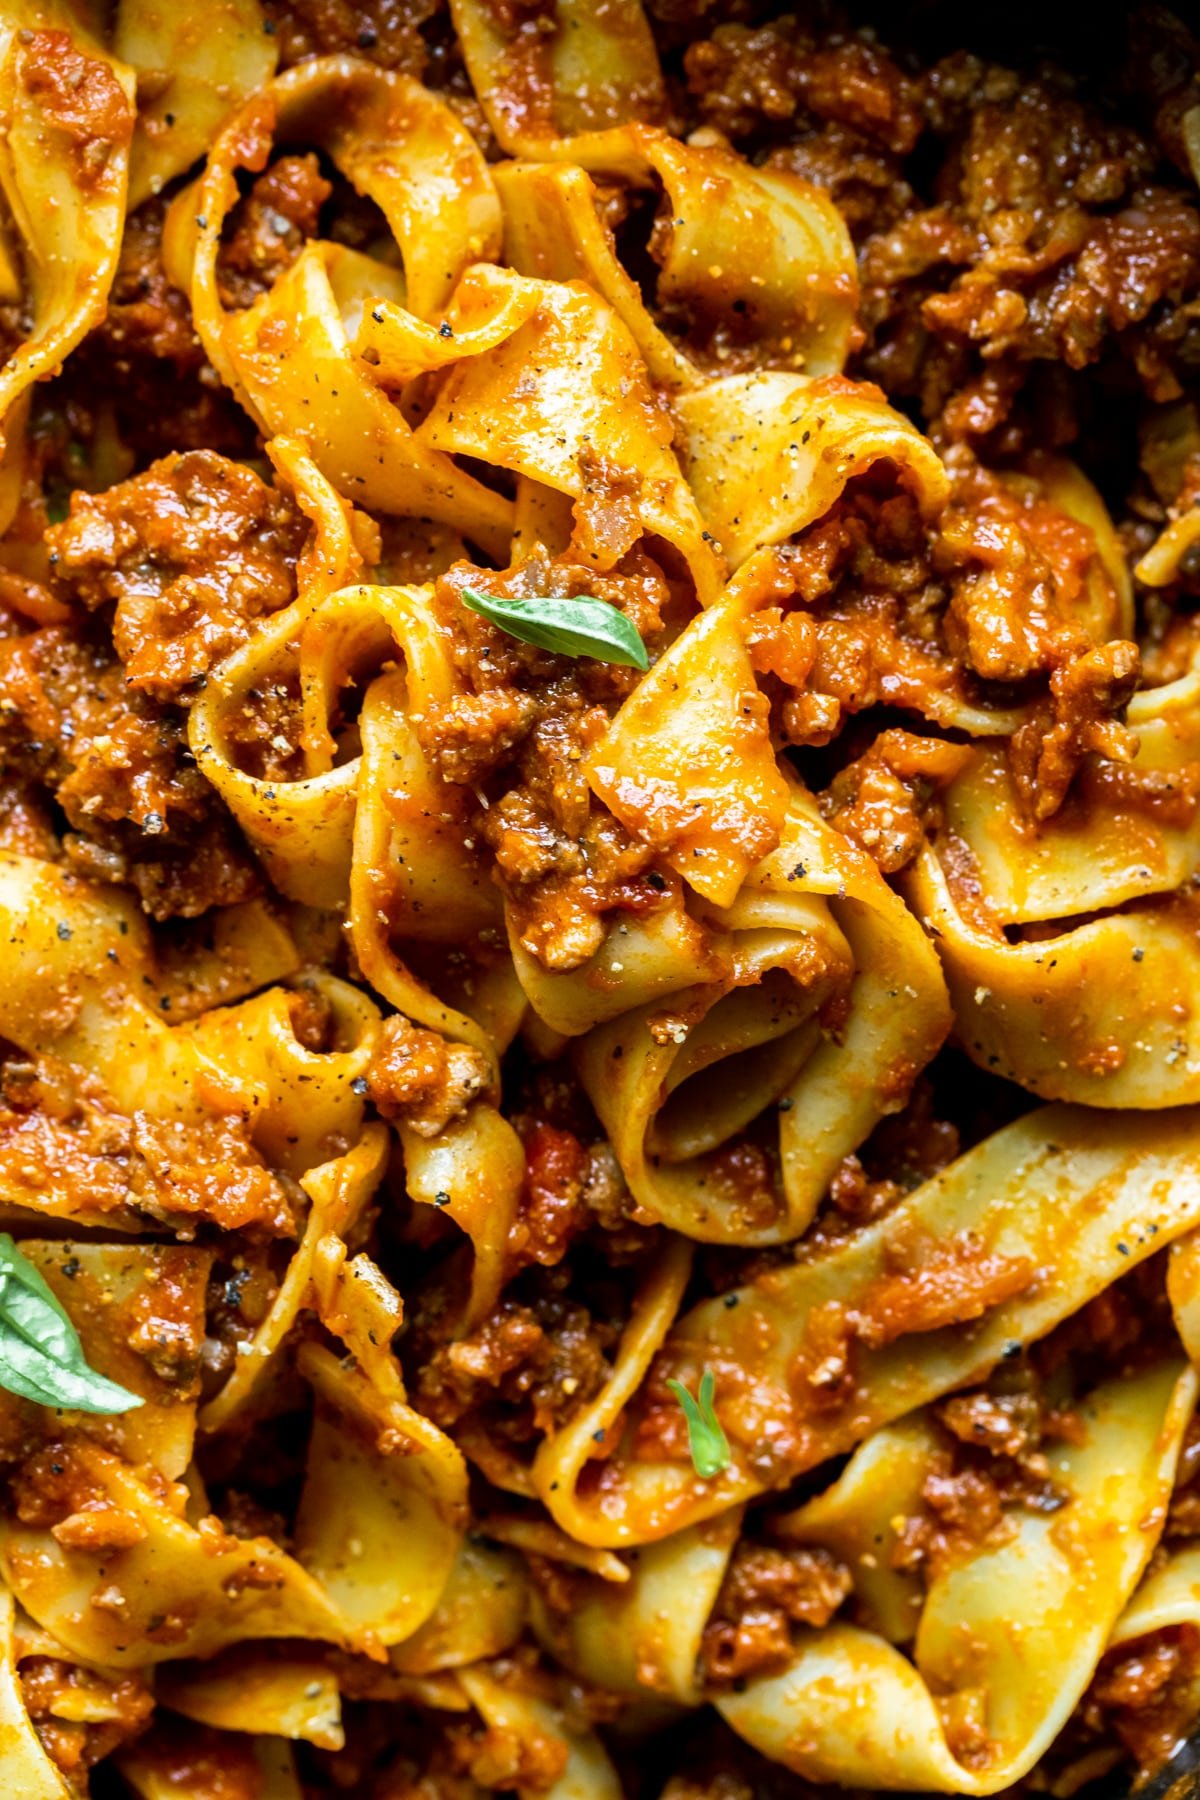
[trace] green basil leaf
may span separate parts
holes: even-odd
[[[616,607],[593,597],[507,599],[465,588],[462,592],[463,604],[519,640],[558,654],[588,657],[645,671],[649,665],[645,645],[633,624]]]
[[[678,1380],[668,1380],[667,1385],[683,1410],[688,1429],[690,1454],[697,1474],[706,1479],[719,1475],[728,1466],[731,1459],[727,1438],[715,1414],[713,1404],[715,1381],[712,1371],[706,1368],[702,1374],[696,1399]]]
[[[0,1234],[0,1387],[42,1405],[99,1414],[121,1413],[144,1404],[141,1398],[89,1368],[78,1335],[62,1305],[32,1263],[20,1251],[9,1234]]]

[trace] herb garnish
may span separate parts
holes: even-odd
[[[142,1405],[142,1399],[89,1367],[76,1331],[56,1296],[8,1234],[0,1234],[0,1386],[38,1404],[97,1414],[120,1413]]]
[[[616,607],[594,597],[554,598],[500,598],[466,587],[461,594],[465,605],[517,639],[555,653],[570,656],[584,656],[645,671],[649,665],[645,645],[633,624]]]
[[[730,1452],[728,1442],[713,1407],[715,1379],[711,1370],[706,1368],[701,1376],[697,1399],[693,1397],[680,1381],[670,1379],[666,1384],[682,1408],[687,1424],[691,1457],[697,1474],[706,1479],[719,1475],[730,1463]]]

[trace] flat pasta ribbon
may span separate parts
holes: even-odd
[[[204,154],[227,114],[274,75],[278,58],[278,38],[268,30],[259,0],[216,0],[201,12],[183,7],[144,4],[144,0],[120,0],[112,29],[113,54],[136,73],[139,90],[138,114],[130,158],[129,207],[131,211],[192,167]]]
[[[267,1735],[295,1742],[308,1742],[323,1750],[336,1751],[344,1748],[345,1734],[341,1719],[341,1697],[335,1676],[316,1651],[284,1651],[266,1656],[261,1645],[235,1646],[208,1661],[161,1668],[155,1682],[156,1699],[175,1714],[218,1730]]]
[[[735,1506],[711,1522],[681,1531],[640,1550],[629,1583],[616,1593],[598,1580],[588,1584],[561,1625],[535,1604],[534,1622],[542,1639],[566,1665],[585,1679],[632,1698],[644,1698],[647,1691],[686,1706],[698,1706],[703,1699],[697,1676],[702,1634],[718,1597],[742,1523],[742,1510]]]
[[[1200,1220],[1200,1163],[1195,1114],[1187,1108],[1151,1119],[1058,1106],[1033,1113],[989,1137],[849,1241],[696,1306],[670,1326],[670,1310],[683,1290],[670,1282],[639,1298],[605,1389],[539,1450],[533,1469],[536,1491],[561,1527],[584,1542],[610,1547],[653,1541],[789,1480],[941,1393],[983,1378],[1009,1344],[1039,1338],[1130,1268]],[[675,1407],[662,1383],[677,1377],[693,1390],[702,1367],[716,1372],[716,1405],[733,1453],[724,1474],[701,1481],[688,1466],[639,1458],[632,1446],[649,1402]],[[591,1469],[595,1431],[603,1431],[604,1460]]]
[[[676,398],[673,406],[682,426],[685,471],[701,512],[735,570],[757,549],[781,543],[828,513],[848,483],[881,463],[891,465],[898,481],[912,492],[925,519],[933,519],[944,509],[950,488],[945,470],[934,448],[871,384],[817,371],[803,375],[766,371],[723,377]]]

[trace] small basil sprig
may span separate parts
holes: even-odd
[[[517,639],[555,653],[570,656],[584,656],[645,671],[649,665],[645,645],[633,624],[615,607],[594,597],[556,598],[500,598],[465,587],[461,594],[465,605]]]
[[[697,1474],[706,1479],[719,1475],[730,1463],[729,1443],[713,1409],[715,1381],[712,1371],[706,1368],[701,1376],[697,1399],[677,1380],[669,1380],[666,1384],[683,1410],[688,1430],[690,1454]]]
[[[64,1309],[39,1272],[20,1251],[9,1234],[0,1234],[0,1387],[45,1406],[97,1414],[120,1413],[142,1405],[141,1398],[89,1368],[77,1333]]]

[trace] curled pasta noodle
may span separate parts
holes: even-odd
[[[389,1651],[389,1665],[401,1675],[427,1676],[499,1657],[514,1647],[525,1627],[529,1603],[529,1585],[521,1558],[501,1546],[472,1536],[464,1540],[435,1610],[419,1629]]]
[[[565,1662],[586,1679],[634,1698],[648,1690],[686,1706],[695,1706],[702,1700],[697,1674],[702,1632],[716,1601],[741,1526],[742,1512],[735,1506],[710,1525],[688,1528],[642,1550],[628,1586],[615,1596],[600,1582],[591,1585],[558,1632],[543,1618],[539,1629]]]
[[[887,1742],[896,1781],[937,1792],[985,1794],[1007,1787],[1031,1767],[1061,1729],[1087,1684],[1106,1639],[1150,1552],[1142,1522],[1168,1495],[1183,1430],[1196,1399],[1196,1377],[1173,1362],[1098,1389],[1083,1409],[1087,1441],[1056,1452],[1051,1464],[1069,1499],[1053,1521],[1026,1513],[1006,1544],[982,1550],[934,1580],[927,1595],[911,1665],[892,1645],[849,1624],[805,1633],[787,1670],[748,1682],[744,1693],[722,1697],[717,1706],[734,1731],[808,1779],[854,1783],[874,1767],[874,1745]],[[973,1696],[984,1696],[987,1759],[965,1765],[947,1744],[947,1727]],[[1038,1612],[1014,1629],[1011,1595],[1021,1590],[1038,1592]]]
[[[23,433],[32,385],[55,373],[66,356],[103,317],[120,250],[134,119],[134,72],[110,56],[82,29],[75,14],[54,3],[20,0],[0,19],[0,190],[21,246],[27,308],[33,328],[0,369],[0,448],[5,476],[0,482],[0,530],[8,527],[18,500]],[[82,109],[73,109],[54,80],[41,79],[39,59],[58,56],[65,38],[75,86],[84,97]]]
[[[892,465],[899,480],[912,491],[925,518],[935,517],[947,503],[948,482],[941,460],[928,441],[869,384],[849,381],[837,374],[796,375],[767,371],[725,377],[677,398],[674,406],[683,426],[687,475],[701,512],[735,569],[760,547],[782,543],[827,513],[848,482],[880,463]]]
[[[913,1571],[898,1567],[895,1553],[904,1516],[917,1510],[939,1447],[931,1421],[921,1410],[873,1432],[853,1453],[838,1480],[810,1501],[775,1520],[775,1531],[784,1541],[820,1545],[841,1556],[852,1572],[855,1598],[862,1621],[891,1644],[910,1645],[919,1625],[923,1598],[920,1580]]]
[[[927,946],[870,862],[825,828],[804,796],[795,796],[779,848],[748,875],[732,905],[707,915],[729,960],[709,987],[688,987],[590,1030],[576,1053],[582,1080],[610,1136],[632,1191],[645,1211],[703,1241],[755,1243],[784,1241],[804,1229],[836,1168],[881,1117],[901,1103],[913,1074],[934,1053],[949,1026],[945,995]],[[772,1204],[722,1181],[719,1147],[772,1104],[777,1104],[782,1193]],[[823,1035],[820,1016],[841,994],[846,1020],[836,1035]],[[902,992],[910,1004],[898,1029],[895,999]]]
[[[659,265],[657,299],[662,309],[688,320],[696,337],[710,335],[718,346],[733,333],[764,346],[771,362],[818,377],[840,373],[848,353],[858,295],[853,247],[840,215],[819,188],[785,171],[755,167],[722,148],[679,143],[664,133],[633,125],[595,141],[563,146],[564,162],[518,161],[498,168],[496,178],[505,214],[506,253],[520,273],[562,281],[585,280],[621,316],[654,378],[680,395],[726,392],[722,381],[705,384],[694,351],[685,353],[654,320],[637,285],[621,264],[591,175],[662,185],[663,208],[649,247]]]
[[[173,1713],[220,1730],[264,1734],[281,1739],[308,1742],[324,1750],[337,1751],[345,1746],[340,1693],[332,1672],[316,1655],[291,1652],[265,1659],[260,1646],[236,1646],[203,1664],[163,1669],[156,1682],[156,1695]]]
[[[444,986],[448,971],[437,968],[438,946],[458,947],[501,925],[499,899],[465,841],[470,835],[465,797],[428,768],[409,715],[443,705],[460,685],[421,589],[359,586],[310,601],[302,597],[225,665],[191,714],[191,743],[198,762],[228,802],[279,884],[294,897],[321,906],[349,905],[352,938],[360,965],[386,999],[423,1025],[475,1044],[490,1055],[508,1042],[519,1023],[522,1005],[504,958],[481,970],[461,1008],[442,1000],[395,952],[392,934],[433,960],[438,986]],[[237,720],[246,696],[266,683],[289,684],[294,680],[304,698],[309,769],[293,782],[254,776],[238,766]],[[357,730],[362,754],[339,761],[327,712],[349,676],[371,677]],[[405,673],[376,673],[399,652],[403,654]]]
[[[936,937],[964,1047],[982,1065],[1004,1072],[1042,1097],[1109,1107],[1156,1108],[1189,1103],[1200,1094],[1200,1062],[1189,1008],[1176,1004],[1188,974],[1194,929],[1187,890],[1197,868],[1200,840],[1189,784],[1197,753],[1194,721],[1200,674],[1194,671],[1173,684],[1135,694],[1126,714],[1140,745],[1127,773],[1107,764],[1110,785],[1068,805],[1047,822],[1030,822],[1019,807],[1003,756],[992,746],[977,747],[946,791],[945,831],[921,853],[911,878],[911,903]]]
[[[534,155],[576,150],[577,145],[560,141],[599,131],[619,117],[657,118],[665,107],[665,95],[655,46],[640,0],[619,0],[602,9],[574,0],[555,0],[548,32],[509,31],[486,0],[452,0],[451,13],[471,81],[499,143],[509,154]]]
[[[460,1228],[470,1242],[472,1263],[462,1317],[464,1330],[485,1317],[497,1303],[505,1276],[508,1233],[516,1218],[525,1174],[525,1159],[521,1144],[511,1125],[492,1104],[480,1099],[459,1119],[451,1122],[432,1137],[422,1136],[401,1122],[398,1130],[404,1153],[407,1191],[414,1201],[434,1208]]]
[[[532,280],[510,273],[493,278],[535,295],[538,304],[528,319],[484,359],[467,357],[452,366],[416,436],[438,451],[467,455],[527,477],[574,500],[575,545],[599,573],[607,572],[643,533],[671,545],[688,569],[702,605],[717,593],[721,568],[671,448],[671,428],[655,401],[637,347],[616,311],[582,286]],[[621,394],[621,406],[612,406],[612,394]]]
[[[276,438],[267,450],[312,529],[298,568],[299,597],[226,661],[196,700],[189,717],[189,742],[197,761],[248,836],[278,887],[294,898],[318,906],[335,906],[344,899],[348,878],[357,768],[353,761],[341,761],[329,728],[329,711],[346,667],[331,655],[328,632],[321,632],[320,602],[365,573],[365,556],[373,550],[365,517],[343,502],[296,438]],[[241,767],[237,743],[238,716],[264,682],[284,683],[290,678],[295,640],[299,642],[297,679],[302,713],[301,746],[305,771],[297,781],[264,778]]]
[[[229,1540],[219,1555],[177,1509],[116,1456],[93,1445],[81,1443],[72,1448],[73,1464],[92,1492],[135,1522],[130,1532],[137,1540],[105,1561],[108,1575],[126,1596],[123,1618],[90,1605],[91,1594],[103,1591],[95,1555],[62,1547],[48,1532],[6,1523],[0,1553],[7,1580],[30,1614],[71,1652],[120,1668],[139,1667],[168,1659],[207,1655],[241,1639],[304,1636],[345,1643],[353,1642],[352,1628],[301,1565],[267,1539]],[[163,1594],[171,1595],[173,1617],[169,1625],[150,1630],[152,1620],[162,1617]]]
[[[0,1585],[0,1728],[3,1734],[6,1779],[16,1784],[15,1791],[31,1800],[71,1800],[71,1792],[57,1767],[43,1747],[27,1710],[18,1679],[15,1634],[15,1605],[11,1591]]]
[[[539,1736],[559,1751],[560,1769],[548,1786],[520,1784],[516,1792],[524,1800],[543,1794],[550,1800],[620,1800],[622,1789],[612,1764],[594,1731],[580,1729],[569,1722],[556,1696],[524,1690],[502,1679],[483,1663],[462,1671],[457,1679],[487,1724],[515,1733],[526,1739]]]
[[[457,1446],[406,1402],[398,1375],[392,1392],[383,1392],[356,1369],[347,1370],[329,1351],[310,1343],[301,1354],[301,1369],[316,1389],[318,1408],[310,1441],[306,1479],[295,1527],[296,1555],[344,1622],[342,1640],[369,1651],[407,1639],[433,1613],[454,1564],[466,1523],[466,1468]],[[398,1543],[394,1525],[398,1516],[409,1520],[409,1533]]]
[[[503,956],[477,969],[462,988],[460,1008],[441,1002],[395,953],[393,935],[402,940],[408,953],[431,957],[440,991],[453,991],[453,972],[438,966],[438,949],[460,949],[502,929],[502,909],[480,858],[470,850],[470,816],[464,792],[439,779],[429,767],[416,736],[412,716],[441,706],[457,686],[420,590],[363,589],[359,600],[383,610],[405,652],[406,672],[382,675],[368,688],[359,720],[363,751],[359,777],[350,886],[350,928],[359,964],[385,998],[421,1024],[475,1044],[490,1055],[506,1047],[520,1022],[524,1002]]]
[[[95,887],[34,858],[12,856],[0,860],[0,912],[18,979],[4,996],[0,1029],[30,1055],[49,1054],[94,1072],[115,1104],[129,1115],[141,1110],[165,1121],[200,1122],[215,1115],[237,1116],[290,1173],[323,1159],[322,1147],[331,1139],[357,1134],[364,1105],[353,1087],[370,1057],[379,1010],[359,991],[321,973],[311,980],[333,1011],[340,1040],[329,1053],[308,1050],[295,1036],[292,995],[277,987],[173,1028],[143,995],[156,987],[146,922],[118,892]]]
[[[444,306],[466,266],[494,254],[499,245],[500,207],[480,152],[449,109],[412,80],[348,59],[329,58],[300,65],[264,88],[229,120],[213,146],[204,177],[178,201],[171,237],[176,278],[190,286],[196,325],[211,360],[263,430],[300,437],[324,472],[362,503],[387,512],[422,515],[465,528],[485,548],[502,555],[511,531],[508,503],[422,441],[351,349],[363,310],[379,300],[398,301],[419,320],[428,320]],[[316,136],[351,183],[379,204],[402,252],[403,272],[337,244],[312,241],[265,293],[241,313],[225,311],[218,294],[217,265],[222,224],[237,195],[235,170],[265,164],[274,130]],[[439,168],[449,155],[462,173],[449,201]],[[312,407],[335,392],[339,407]],[[289,365],[287,382],[279,382],[281,363]]]
[[[993,1365],[1008,1342],[1037,1339],[1132,1265],[1195,1225],[1200,1205],[1193,1115],[1186,1110],[1151,1120],[1053,1106],[993,1134],[848,1243],[738,1290],[736,1306],[724,1297],[703,1301],[669,1328],[657,1310],[653,1334],[663,1348],[655,1369],[694,1383],[696,1364],[705,1363],[730,1384],[721,1413],[734,1450],[728,1470],[704,1482],[688,1467],[636,1459],[628,1453],[638,1408],[622,1418],[620,1440],[607,1457],[598,1490],[579,1481],[589,1455],[588,1429],[615,1422],[655,1353],[650,1349],[632,1382],[621,1382],[624,1348],[613,1376],[590,1407],[541,1447],[534,1470],[538,1492],[557,1522],[584,1541],[611,1547],[656,1540],[785,1481]],[[876,1324],[870,1308],[910,1295],[915,1309]],[[650,1330],[650,1310],[638,1308],[627,1335],[630,1347]],[[967,1337],[937,1327],[965,1316],[979,1321]],[[836,1299],[838,1320],[852,1313],[862,1326],[842,1325],[820,1309]],[[842,1370],[850,1373],[833,1402],[822,1384],[842,1381]],[[822,1345],[823,1319],[832,1320],[832,1339]],[[1053,1268],[1054,1283],[1038,1281],[1037,1270]]]
[[[79,1334],[89,1364],[139,1397],[141,1406],[114,1419],[81,1417],[76,1429],[119,1452],[128,1462],[154,1468],[169,1481],[181,1479],[192,1460],[199,1390],[196,1372],[204,1339],[206,1290],[214,1259],[211,1252],[181,1245],[117,1244],[25,1239],[22,1250],[61,1302],[79,1318]],[[0,1412],[9,1428],[33,1432],[35,1422],[44,1430],[46,1416],[5,1392]],[[171,1355],[158,1353],[169,1332],[173,1341]]]
[[[344,1156],[311,1170],[300,1179],[311,1203],[302,1238],[289,1262],[285,1276],[252,1340],[246,1345],[230,1378],[205,1408],[200,1422],[206,1432],[220,1431],[249,1407],[303,1310],[310,1302],[314,1268],[319,1247],[332,1239],[344,1245],[369,1202],[382,1175],[388,1149],[385,1129],[367,1129],[359,1143]]]
[[[124,0],[117,10],[113,33],[113,52],[136,73],[140,85],[138,117],[130,157],[129,204],[131,210],[191,167],[206,152],[214,134],[230,109],[274,76],[278,55],[277,38],[265,29],[265,19],[258,0],[220,0],[200,16],[182,8],[151,7]]]

